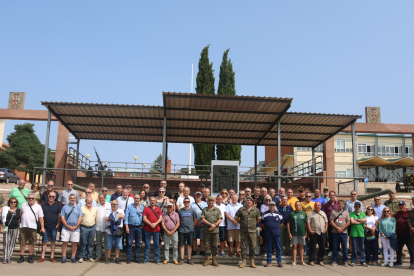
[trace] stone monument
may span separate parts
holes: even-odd
[[[227,189],[228,191],[232,188],[237,194],[239,190],[239,161],[219,160],[212,160],[211,163],[212,170],[211,175],[211,194],[215,196],[215,195],[219,194],[222,189]]]

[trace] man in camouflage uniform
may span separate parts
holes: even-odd
[[[395,215],[398,210],[399,212],[399,201],[395,200],[396,194],[394,190],[390,190],[389,195],[389,199],[384,202],[384,205],[389,208],[394,215]],[[379,217],[383,214],[376,215]]]
[[[202,219],[204,231],[204,236],[205,250],[206,262],[202,265],[207,266],[210,264],[210,257],[212,254],[212,266],[220,266],[216,261],[216,257],[218,249],[219,231],[219,225],[223,218],[220,209],[214,206],[215,198],[211,196],[207,197],[208,204],[208,208],[203,209],[200,218]]]
[[[256,268],[254,262],[256,242],[256,224],[260,222],[261,220],[260,212],[257,208],[253,206],[253,198],[249,196],[246,199],[246,206],[239,209],[236,213],[234,219],[240,224],[241,242],[241,247],[242,265],[241,263],[240,268],[246,267],[247,246],[249,246],[250,250],[249,254],[250,256],[250,265],[252,268]]]

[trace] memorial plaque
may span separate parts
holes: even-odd
[[[365,113],[366,117],[366,123],[381,123],[381,116],[380,107],[366,107]]]
[[[25,96],[25,92],[10,92],[9,97],[8,105],[8,109],[24,109]]]
[[[235,190],[236,193],[238,193],[239,185],[239,163],[240,162],[236,161],[212,160],[212,184],[211,190],[213,195],[219,194],[221,190],[226,189],[229,191],[231,189]]]

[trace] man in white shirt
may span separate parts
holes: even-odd
[[[106,222],[105,218],[106,216],[106,212],[111,210],[111,204],[105,200],[105,195],[103,194],[98,195],[99,203],[97,203],[95,207],[97,211],[96,222],[96,261],[102,260],[106,260],[107,258],[107,253],[105,250],[105,259],[103,258],[102,253],[102,238],[106,243]]]
[[[58,199],[57,200],[62,206],[65,205],[69,204],[70,201],[69,198],[72,194],[76,196],[76,202],[79,202],[80,199],[77,191],[73,189],[73,182],[71,181],[67,181],[67,185],[66,183],[67,189],[62,191],[59,195]]]
[[[239,258],[240,256],[240,224],[234,219],[235,215],[239,209],[243,207],[243,205],[239,203],[238,204],[238,199],[237,194],[233,194],[231,198],[231,203],[226,206],[225,215],[227,219],[227,236],[229,244],[230,250],[229,257],[233,256],[233,247],[234,241],[236,244],[236,254]]]
[[[183,191],[183,195],[181,196],[177,199],[176,209],[177,211],[182,208],[184,208],[184,204],[183,201],[185,198],[189,198],[190,200],[190,205],[194,202],[195,202],[194,198],[191,196],[190,195],[190,189],[189,187],[185,187]]]
[[[226,238],[226,222],[223,218],[219,225],[219,238],[220,242],[221,256],[225,256],[224,249]],[[216,207],[219,209],[220,209],[222,217],[225,218],[225,213],[226,207],[227,206],[222,203],[223,199],[223,196],[219,194],[216,198],[216,203],[213,205]]]
[[[129,190],[128,189],[124,189],[121,196],[117,198],[117,202],[119,203],[118,208],[122,210],[123,212],[124,215],[129,204],[134,204],[134,198],[129,196],[130,194]],[[125,225],[122,227],[124,228],[122,241],[123,247],[122,252],[125,253],[126,253],[127,247],[127,235],[125,227]]]
[[[29,256],[27,261],[30,263],[34,263],[33,258],[34,247],[37,237],[37,221],[39,221],[41,226],[41,232],[45,232],[44,226],[44,222],[43,218],[44,216],[43,211],[40,205],[35,202],[35,194],[30,193],[27,198],[28,201],[22,204],[20,208],[21,213],[20,230],[19,236],[20,246],[20,257],[18,263],[24,262],[24,253],[26,249],[26,242],[29,241]]]

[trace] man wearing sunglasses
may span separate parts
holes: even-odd
[[[178,212],[180,223],[178,234],[179,235],[180,253],[181,259],[179,263],[180,265],[184,264],[184,259],[185,247],[187,244],[187,250],[188,264],[193,265],[191,258],[192,254],[192,249],[194,233],[194,228],[197,223],[197,214],[194,209],[190,207],[191,201],[188,197],[183,200],[184,208],[179,209]]]
[[[65,190],[63,190],[57,198],[57,200],[61,205],[61,206],[69,204],[70,200],[69,199],[70,195],[74,194],[76,198],[76,202],[79,202],[80,199],[77,191],[73,189],[73,182],[71,181],[67,181],[67,185],[66,183],[67,189]]]
[[[43,218],[44,216],[43,211],[40,205],[35,202],[35,194],[30,193],[27,198],[28,201],[22,204],[20,209],[21,211],[21,217],[19,238],[20,244],[20,257],[18,263],[24,262],[24,254],[26,247],[26,242],[29,241],[29,256],[27,261],[30,263],[33,263],[33,256],[34,248],[37,237],[37,221],[39,221],[41,225],[41,232],[45,232],[44,226],[44,222]]]
[[[92,192],[89,188],[87,190],[86,188],[85,195],[86,193],[86,198],[81,199],[78,204],[79,207],[81,208],[86,205],[86,202],[85,201],[87,197],[91,197],[90,194],[91,196]],[[96,202],[94,199],[92,202],[92,207],[96,207]]]
[[[161,180],[160,183],[160,188],[164,188],[165,190],[164,196],[168,197],[172,202],[173,198],[173,197],[171,192],[166,190],[167,185],[167,181],[165,180]],[[159,196],[158,191],[158,190],[154,193],[154,197],[158,197]]]
[[[105,187],[104,186],[101,190],[101,194],[103,194],[106,202],[110,203],[111,197],[112,196],[108,195],[108,189]],[[100,201],[99,199],[99,195],[98,198],[98,202]]]
[[[147,197],[148,199],[153,196],[154,196],[153,194],[149,192],[150,190],[150,185],[146,183],[143,185],[143,190],[147,193]]]
[[[48,201],[42,204],[42,208],[44,215],[44,224],[45,232],[43,238],[42,250],[42,254],[41,259],[38,260],[38,263],[44,262],[45,255],[47,244],[50,238],[51,246],[51,256],[50,261],[54,263],[57,261],[54,258],[55,246],[57,231],[59,227],[60,222],[60,218],[61,206],[55,201],[56,197],[56,193],[52,191],[48,195]]]
[[[59,198],[59,194],[58,192],[54,190],[54,181],[50,180],[49,180],[47,184],[47,190],[43,192],[42,196],[41,197],[41,202],[42,204],[49,201],[48,195],[52,192],[54,192],[56,196],[55,199]]]

